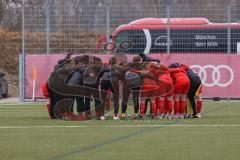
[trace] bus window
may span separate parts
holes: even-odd
[[[115,52],[119,53],[120,52],[134,54],[143,53],[145,49],[146,39],[143,30],[124,30],[119,32],[116,37],[114,47],[115,45]],[[122,44],[126,42],[130,43],[132,44],[127,46],[129,47],[124,48],[120,48],[122,47],[121,43]]]

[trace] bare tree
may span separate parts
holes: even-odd
[[[23,6],[30,6],[28,5],[32,4],[32,0],[0,0],[0,23],[1,27],[7,28],[9,30],[18,30],[20,29],[21,17],[21,10]]]
[[[1,23],[5,13],[6,8],[7,0],[0,0],[0,23]]]

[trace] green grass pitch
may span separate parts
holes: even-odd
[[[14,104],[12,105],[0,104],[0,159],[3,160],[240,160],[240,101],[235,101],[225,102],[227,101],[213,102],[209,101],[204,103],[203,114],[203,118],[199,119],[185,120],[158,120],[136,121],[118,121],[108,120],[102,121],[92,120],[83,122],[77,121],[47,120],[47,112],[43,103],[31,104]]]

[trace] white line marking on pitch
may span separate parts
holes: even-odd
[[[38,128],[132,128],[147,127],[151,128],[152,127],[240,127],[240,124],[235,124],[233,125],[105,125],[103,126],[99,125],[87,126],[83,125],[75,126],[0,126],[0,129],[21,129]]]

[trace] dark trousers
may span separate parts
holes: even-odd
[[[56,119],[61,118],[61,113],[69,112],[73,112],[73,107],[74,97],[69,96],[65,96],[53,91],[52,90],[48,88],[49,95],[50,101],[50,114],[51,118]]]
[[[82,82],[82,73],[78,72],[80,71],[76,71],[72,73],[68,79],[68,80],[67,84],[69,85],[78,86],[82,85],[81,80]],[[81,112],[87,111],[91,109],[89,108],[85,108],[85,106],[89,106],[91,105],[89,104],[90,105],[87,104],[85,105],[84,96],[80,96],[82,95],[73,97],[73,101],[74,101],[76,97],[77,107],[77,111],[78,113]],[[90,99],[89,102],[90,103]]]
[[[118,83],[119,83],[118,79],[113,79],[111,80],[102,80],[101,85],[101,94],[102,106],[103,110],[104,110],[106,102],[107,94],[107,92],[110,88],[110,90],[113,94],[114,104],[114,114],[117,114],[119,109],[119,87]]]
[[[59,72],[55,72],[51,74],[48,80],[48,87],[56,93],[63,96],[64,98],[65,99],[66,99],[65,97],[73,97],[84,96],[85,98],[89,98],[89,103],[86,104],[87,108],[90,108],[90,99],[92,95],[95,101],[95,109],[97,110],[100,103],[100,98],[99,94],[98,85],[89,85],[91,86],[85,85],[72,85],[66,84],[66,78],[69,77],[65,74],[60,74]],[[70,104],[70,101],[66,101],[68,102],[65,106],[69,108],[72,108]]]
[[[190,79],[190,87],[188,92],[187,97],[189,100],[192,107],[193,113],[193,115],[196,115],[197,114],[196,107],[195,95],[198,89],[201,84],[201,80],[199,79],[198,81],[194,80],[196,81],[191,81]]]
[[[77,98],[76,96],[77,108],[77,112],[80,113],[90,111],[90,98],[88,97],[82,96],[78,96]]]
[[[128,86],[127,83],[124,85],[123,86],[123,91],[122,89],[123,94],[122,105],[122,113],[126,113],[128,100],[131,92],[132,92],[133,99],[134,105],[134,113],[138,113],[139,107],[139,103],[140,87],[138,86]]]
[[[149,102],[150,105],[150,113],[152,113],[151,109],[151,105],[152,103],[150,98],[147,98],[145,101],[145,108],[144,112],[146,115],[148,104]]]
[[[86,112],[90,111],[90,102],[91,98],[93,98],[95,106],[95,110],[98,112],[102,113],[103,111],[102,107],[101,102],[99,91],[98,85],[85,85],[86,89],[85,90],[85,110]]]

